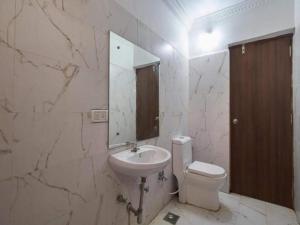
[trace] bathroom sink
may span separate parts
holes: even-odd
[[[147,176],[158,172],[162,170],[166,167],[170,160],[171,156],[170,152],[165,149],[156,146],[148,145],[143,145],[145,146],[140,146],[138,152],[132,152],[131,149],[110,155],[109,161],[113,169],[118,172],[129,176],[142,177],[147,177]]]

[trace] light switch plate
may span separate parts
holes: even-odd
[[[108,120],[108,110],[91,110],[91,119],[92,123],[98,123],[107,122]]]

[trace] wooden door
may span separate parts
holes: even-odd
[[[292,35],[283,36],[232,47],[230,49],[230,88],[231,132],[231,191],[240,194],[270,202],[288,207],[293,208],[293,149],[292,116],[292,59],[291,55]]]
[[[136,126],[137,140],[142,140],[151,138],[159,136],[159,79],[158,74],[159,65],[151,65],[143,68],[136,69],[136,93],[137,99],[136,122]]]

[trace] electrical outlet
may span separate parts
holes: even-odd
[[[92,123],[98,123],[107,122],[108,120],[108,110],[91,110],[91,119]]]

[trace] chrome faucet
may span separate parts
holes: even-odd
[[[137,147],[137,143],[135,142],[130,142],[128,143],[130,147],[131,149],[132,147],[131,152],[136,152],[140,149]]]

